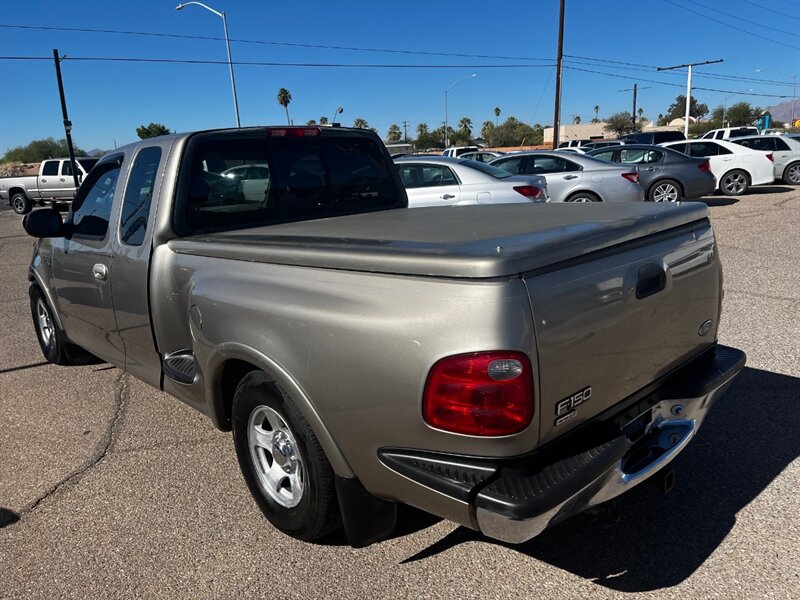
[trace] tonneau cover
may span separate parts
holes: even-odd
[[[356,271],[462,278],[496,278],[528,272],[706,218],[709,212],[703,203],[655,204],[556,204],[538,203],[401,209],[252,228],[173,239],[168,243],[173,252],[239,260]]]

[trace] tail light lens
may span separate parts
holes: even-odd
[[[706,160],[698,165],[699,170],[702,172],[709,172],[710,170],[710,164],[708,160]]]
[[[629,173],[623,173],[622,176],[623,177],[630,181],[634,183],[639,183],[639,173],[637,172],[631,172]]]
[[[520,432],[530,424],[534,414],[532,370],[528,357],[523,353],[507,351],[495,351],[456,355],[442,359],[431,368],[425,387],[422,405],[423,419],[432,427],[455,433],[480,436],[503,436]]]
[[[769,160],[774,162],[774,158],[773,153],[769,153],[765,155]]]
[[[280,128],[268,128],[267,132],[270,137],[311,137],[320,135],[320,128],[316,127],[284,127]]]
[[[526,197],[530,199],[544,200],[544,194],[542,189],[536,186],[527,185],[525,186],[514,186],[513,189],[517,192]]]

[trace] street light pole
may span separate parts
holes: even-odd
[[[781,71],[773,69],[756,69],[756,72],[769,71],[777,73],[785,76],[792,79],[793,83],[793,89],[791,111],[791,120],[790,127],[794,127],[795,115],[796,92],[797,78],[796,74],[791,74],[785,73]]]
[[[235,113],[237,128],[241,127],[239,110],[232,59],[231,50],[228,31],[226,13],[217,11],[201,2],[193,1],[178,4],[175,10],[182,10],[185,6],[192,5],[197,5],[220,17],[223,21],[228,60]]]
[[[445,149],[449,146],[448,123],[448,94],[449,90],[453,88],[457,84],[462,81],[466,79],[477,77],[477,74],[473,74],[467,75],[459,79],[452,83],[449,87],[445,89],[444,94],[445,121],[444,124],[444,135]]]
[[[724,59],[718,59],[695,63],[678,65],[669,67],[657,67],[658,71],[672,70],[681,68],[688,67],[687,89],[686,98],[686,108],[685,117],[684,136],[688,139],[689,120],[690,116],[691,92],[692,67],[709,64],[714,64],[724,62]]]
[[[334,112],[333,116],[331,120],[331,125],[335,124],[337,115],[343,113],[343,107],[339,106]]]
[[[648,86],[639,88],[636,82],[633,87],[617,91],[622,92],[633,91],[633,109],[632,116],[633,128],[636,132],[636,123],[637,101],[637,91],[639,90],[652,89]]]

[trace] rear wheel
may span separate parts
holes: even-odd
[[[233,437],[240,468],[251,493],[262,512],[275,527],[293,537],[308,541],[323,537],[338,527],[340,518],[333,471],[316,437],[303,416],[272,379],[262,372],[254,371],[245,376],[237,388],[233,403]]]
[[[16,192],[12,194],[10,202],[13,210],[16,214],[24,215],[32,210],[32,201],[26,196],[24,192]]]
[[[600,202],[601,200],[596,194],[589,192],[578,192],[573,194],[566,198],[565,202],[583,203]]]
[[[749,178],[746,172],[739,170],[734,170],[725,174],[720,180],[719,187],[720,191],[726,195],[737,196],[746,192],[750,185]]]
[[[784,171],[783,178],[784,182],[789,184],[796,185],[800,185],[800,162],[795,162],[787,166]]]
[[[648,198],[651,202],[676,202],[681,200],[682,196],[681,190],[679,185],[675,180],[666,180],[658,181],[649,189]]]

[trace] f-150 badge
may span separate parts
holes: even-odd
[[[555,406],[555,419],[554,426],[560,425],[576,417],[577,415],[577,407],[582,404],[590,400],[592,393],[592,388],[588,386],[557,403]]]

